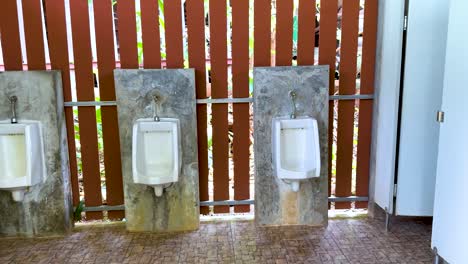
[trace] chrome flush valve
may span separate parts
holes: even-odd
[[[154,95],[152,96],[153,100],[153,119],[155,122],[159,122],[160,121],[160,117],[157,114],[157,107],[159,99],[160,98],[156,95]]]
[[[291,98],[292,110],[290,116],[291,119],[295,119],[296,117],[296,105],[295,100],[297,96],[296,92],[294,90],[290,90],[292,91],[289,91],[289,97]]]
[[[17,97],[16,96],[12,96],[8,99],[10,100],[11,112],[11,123],[13,124],[17,123],[16,108]]]

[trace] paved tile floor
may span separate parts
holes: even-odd
[[[393,219],[389,233],[385,232],[382,219],[365,219],[352,219],[330,220],[328,228],[296,226],[284,227],[256,227],[253,221],[203,222],[199,230],[194,232],[158,234],[144,233],[127,233],[123,224],[78,227],[70,236],[58,238],[40,238],[32,239],[0,238],[0,263],[412,263],[431,263],[432,259],[430,244],[431,223],[423,220]]]

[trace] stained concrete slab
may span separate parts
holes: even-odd
[[[199,196],[197,139],[195,85],[194,71],[190,69],[173,69],[169,70],[115,70],[115,77],[121,147],[122,167],[124,185],[127,231],[146,231],[159,232],[193,230],[199,228]],[[161,118],[178,118],[180,122],[182,139],[182,168],[179,181],[166,189],[161,197],[156,197],[153,188],[140,184],[135,184],[132,177],[132,128],[135,121],[141,118],[149,118],[153,116],[152,105],[152,95],[158,95],[161,101],[158,113]]]
[[[254,68],[254,141],[255,171],[255,219],[257,224],[262,225],[326,225],[328,217],[328,100],[329,66],[301,66],[299,67],[260,67]],[[288,185],[274,175],[272,159],[272,118],[276,117],[289,116],[292,108],[291,100],[288,94],[293,88],[296,92],[297,96],[296,100],[297,116],[309,116],[317,119],[319,131],[319,137],[321,156],[321,172],[320,177],[301,181],[299,192],[293,192]]]
[[[70,176],[66,130],[63,101],[61,73],[57,71],[33,71],[13,72],[0,72],[0,120],[10,120],[10,103],[8,98],[14,95],[18,97],[17,106],[17,113],[19,120],[36,120],[41,122],[43,135],[47,173],[46,178],[44,182],[30,188],[26,194],[23,202],[14,202],[9,191],[0,190],[0,235],[13,236],[36,236],[63,235],[70,231],[73,226]]]

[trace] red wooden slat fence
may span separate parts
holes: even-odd
[[[227,84],[228,86],[227,73],[227,36],[226,32],[227,26],[226,1],[209,1],[210,41],[211,81],[211,92],[212,98],[226,98],[228,95]],[[214,201],[229,200],[229,162],[228,115],[228,104],[212,104],[213,145],[213,175],[216,175],[214,179]],[[225,213],[229,212],[229,206],[215,206],[214,213]]]
[[[332,95],[335,93],[335,76],[334,78],[336,55],[336,47],[337,15],[338,4],[337,1],[321,0],[321,14],[319,42],[319,65],[329,65],[330,76],[329,89],[329,94]],[[329,106],[329,133],[328,156],[329,154],[328,163],[328,184],[329,196],[331,195],[332,165],[332,144],[333,136],[334,108],[334,102],[330,101]]]
[[[143,65],[145,69],[160,69],[161,67],[160,39],[159,20],[159,6],[157,2],[152,0],[141,0],[141,21],[142,31],[143,53],[144,58]]]
[[[197,99],[229,97],[230,80],[228,73],[232,69],[232,95],[236,99],[249,97],[249,74],[252,66],[271,66],[273,56],[275,66],[293,65],[294,46],[293,35],[294,0],[247,0],[213,1],[199,0],[164,0],[162,7],[157,0],[118,0],[115,4],[111,1],[92,0],[93,10],[88,0],[70,0],[72,40],[67,38],[66,7],[65,0],[22,0],[19,7],[16,0],[8,0],[0,3],[0,35],[5,70],[22,70],[25,59],[29,70],[46,70],[46,56],[45,47],[49,48],[51,68],[62,71],[65,102],[72,101],[71,70],[76,75],[77,101],[95,101],[93,71],[97,72],[100,101],[115,101],[113,70],[118,67],[151,69],[184,67],[184,52],[187,52],[188,66],[195,69]],[[299,0],[298,18],[297,65],[325,64],[330,66],[330,96],[337,93],[335,82],[339,87],[339,95],[373,94],[377,22],[377,0],[364,0],[364,31],[359,33],[359,23],[362,0],[345,0],[341,8],[338,0]],[[214,190],[212,199],[216,201],[253,199],[250,183],[250,116],[248,103],[235,103],[232,107],[232,125],[228,119],[228,104],[211,104],[211,117],[207,104],[197,104],[200,201],[210,201],[209,185],[212,176]],[[368,188],[372,100],[338,101],[337,117],[334,112],[334,102],[330,100],[329,186],[335,176],[332,156],[335,118],[337,118],[336,192],[330,187],[330,194],[339,197],[354,195],[368,196]],[[103,152],[106,192],[106,197],[101,197],[101,181],[95,107],[79,106],[78,115],[85,201],[86,206],[100,206],[105,198],[107,205],[123,205],[123,191],[118,133],[117,110],[115,106],[101,106],[104,151]],[[66,114],[73,198],[75,206],[80,201],[73,112],[72,107],[65,107]],[[356,77],[358,71],[358,39],[362,32],[362,60],[359,86]],[[24,23],[26,58],[22,58],[19,19]],[[210,123],[212,127],[212,171],[209,165],[209,143],[207,129]],[[231,128],[233,136],[232,148],[233,174],[230,180],[229,165],[230,152],[229,132]],[[137,34],[137,2],[141,6],[141,41]],[[91,26],[95,29],[96,58],[92,58]],[[252,59],[250,56],[249,23],[254,24]],[[228,2],[232,8],[232,38],[228,41],[229,31]],[[124,211],[109,211],[109,219],[124,218]],[[236,205],[234,212],[250,212],[250,205]],[[214,206],[214,213],[230,212],[229,206]],[[87,219],[103,218],[102,212],[87,212]],[[355,107],[359,107],[358,132],[355,136]],[[351,202],[336,203],[335,208],[351,208]],[[44,42],[42,19],[46,20],[47,46]],[[228,56],[228,47],[232,47],[232,68]],[[358,141],[356,155],[352,141],[357,135]],[[201,207],[201,214],[209,214],[209,206]],[[337,29],[341,24],[341,40],[337,41]],[[339,64],[339,80],[335,80],[335,68]],[[368,203],[356,202],[355,207],[364,208]],[[159,25],[160,13],[163,13],[164,25]],[[272,15],[276,15],[276,22],[272,31]],[[161,54],[161,47],[165,43],[166,55]],[[74,62],[70,63],[69,52],[73,52]],[[142,57],[139,56],[139,40],[142,45]],[[68,49],[69,40],[73,42],[73,50]],[[90,24],[90,15],[94,15],[94,24]],[[233,197],[230,196],[230,187],[234,188]],[[184,37],[188,48],[184,51]],[[336,65],[337,53],[341,61]],[[22,19],[18,14],[19,8],[23,14]],[[316,14],[321,16],[316,25]],[[116,46],[119,58],[115,58]],[[353,170],[357,178],[352,180]],[[273,41],[276,50],[271,50]],[[357,163],[353,169],[353,158]],[[164,34],[159,29],[164,26]],[[254,16],[249,15],[252,8]]]
[[[206,81],[205,32],[204,7],[204,0],[189,0],[186,7],[187,13],[188,45],[189,61],[189,67],[196,69],[195,70],[196,82],[196,99],[203,99],[207,98]],[[207,105],[203,104],[199,104],[197,107],[197,125],[198,147],[199,177],[200,201],[209,201],[209,190],[208,186],[209,182],[208,153],[207,118]],[[209,214],[209,207],[201,207],[199,211],[203,214]]]
[[[113,101],[116,99],[114,85],[113,71],[115,67],[115,58],[112,5],[111,1],[94,0],[94,9],[98,71],[100,99],[103,101]],[[120,147],[119,140],[114,140],[118,133],[117,110],[116,106],[101,106],[101,113],[103,138],[104,156],[105,180],[106,184],[107,204],[111,206],[119,205],[123,204],[123,186],[121,166]],[[110,219],[121,219],[125,216],[123,211],[111,211],[107,213]]]
[[[292,51],[293,41],[292,37],[293,33],[293,15],[294,1],[288,0],[276,0],[276,12],[277,10],[276,19],[276,56],[275,58],[276,66],[290,66],[292,63]]]
[[[70,0],[70,7],[74,53],[75,75],[78,101],[95,101],[93,74],[92,55],[90,34],[89,15],[87,1],[75,0]],[[101,185],[98,145],[96,115],[95,107],[89,106],[78,108],[78,113],[82,163],[84,192],[93,195],[85,195],[85,204],[88,206],[98,206],[102,205]],[[102,212],[87,212],[86,214],[88,219],[102,219]]]
[[[24,28],[25,37],[27,56],[28,66],[28,70],[46,70],[45,61],[45,52],[43,38],[42,18],[41,7],[41,0],[32,0],[28,1],[22,0]]]
[[[369,187],[369,172],[371,139],[369,135],[371,135],[372,117],[372,109],[373,105],[371,100],[363,100],[359,102],[359,120],[358,139],[359,145],[357,153],[356,186],[356,196],[367,196]],[[365,12],[362,59],[361,78],[361,84],[360,93],[365,94],[374,94],[374,74],[376,53],[375,55],[377,36],[377,23],[378,7],[377,0],[373,1],[366,1],[365,6]],[[356,208],[367,208],[367,202],[356,202]]]
[[[233,98],[244,98],[249,97],[249,18],[249,1],[232,1],[232,43],[237,44],[232,46],[232,52]],[[250,198],[250,183],[249,160],[250,134],[249,127],[250,123],[249,108],[249,104],[233,104],[233,154],[234,176],[234,200],[245,200]],[[235,207],[235,212],[250,212],[250,206],[246,205],[240,205]]]
[[[60,0],[45,0],[44,11],[49,14],[46,17],[46,21],[48,36],[48,42],[51,65],[52,70],[60,70],[62,75],[64,101],[72,101],[72,92],[70,78],[70,64],[68,50],[68,45],[64,2]],[[74,205],[79,204],[79,194],[78,169],[76,153],[73,109],[69,108],[65,108],[65,115],[67,127],[67,135],[69,155],[73,200]]]
[[[358,39],[359,7],[359,0],[348,0],[343,2],[342,35],[340,70],[340,79],[339,90],[340,94],[347,95],[355,94],[356,90],[357,58]],[[355,102],[348,100],[338,101],[338,122],[337,158],[336,165],[337,163],[336,176],[337,179],[336,190],[336,196],[350,196],[352,183],[352,165],[353,145],[354,111]],[[349,208],[350,203],[338,203],[335,208],[342,209]]]

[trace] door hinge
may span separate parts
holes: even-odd
[[[404,21],[403,30],[406,31],[407,31],[408,25],[408,16],[405,15],[404,17]]]
[[[439,123],[443,123],[444,121],[445,113],[442,111],[437,111],[436,121]]]
[[[394,184],[393,196],[396,197],[397,197],[397,184]]]

